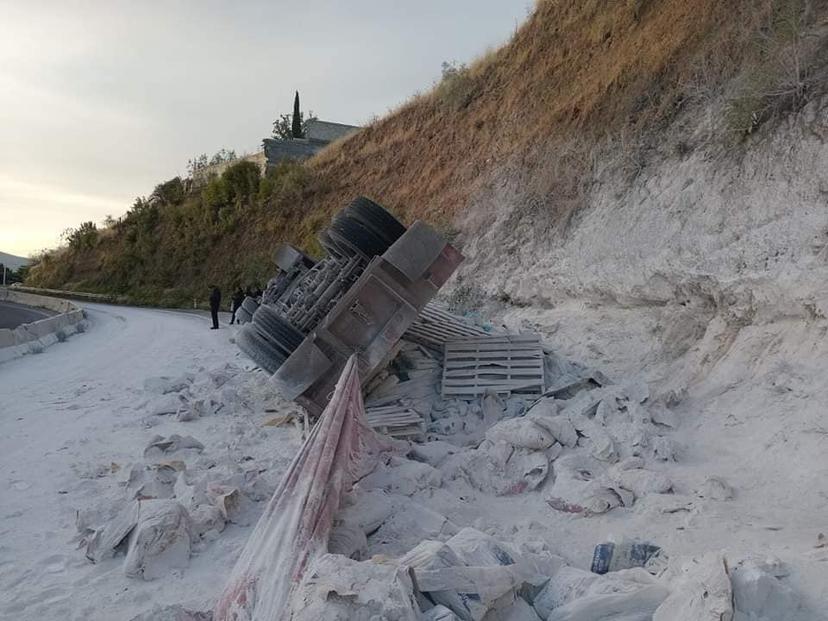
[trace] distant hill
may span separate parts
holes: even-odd
[[[0,264],[3,264],[11,270],[16,271],[22,266],[28,264],[32,261],[26,258],[2,252],[0,252]]]

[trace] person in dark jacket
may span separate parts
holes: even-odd
[[[236,315],[236,311],[240,308],[245,296],[245,295],[240,286],[236,288],[231,299],[231,310],[232,314],[231,316],[230,325],[233,325],[235,323]]]
[[[216,286],[211,284],[211,292],[209,298],[213,326],[210,329],[219,329],[218,318],[218,313],[221,301],[221,290]]]

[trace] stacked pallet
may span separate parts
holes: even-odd
[[[442,397],[447,398],[473,399],[491,391],[501,394],[542,395],[544,391],[544,361],[540,336],[533,334],[516,335],[476,336],[445,342],[442,387]]]
[[[431,303],[426,306],[420,314],[417,320],[409,328],[405,335],[406,339],[439,349],[448,341],[471,336],[484,336],[488,334],[485,330],[467,322],[460,317],[451,313],[437,304]]]
[[[386,406],[367,407],[365,411],[368,424],[371,428],[385,435],[401,439],[414,439],[422,441],[425,439],[426,423],[422,416],[414,410],[401,404],[394,404]]]
[[[401,351],[393,366],[395,370],[386,369],[375,378],[368,387],[366,405],[370,407],[385,405],[400,401],[412,402],[428,402],[428,408],[433,399],[439,396],[439,386],[442,374],[441,362],[428,350],[420,345],[406,341],[401,341]]]

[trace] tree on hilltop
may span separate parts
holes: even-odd
[[[298,89],[295,94],[294,105],[292,120],[292,138],[304,138],[303,125],[303,120],[300,108],[300,103]]]
[[[307,131],[307,126],[309,122],[316,119],[312,111],[310,111],[307,120],[300,108],[298,91],[295,92],[294,109],[292,114],[281,114],[273,124],[272,137],[276,139],[285,140],[290,140],[296,138],[305,138]]]

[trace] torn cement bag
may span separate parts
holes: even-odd
[[[162,577],[171,569],[182,569],[188,567],[191,549],[191,525],[188,513],[180,503],[174,500],[153,500],[140,501],[137,524],[130,534],[128,541],[128,548],[123,571],[128,577],[149,580]]]
[[[669,589],[644,570],[639,568],[622,570],[603,575],[594,574],[571,567],[564,567],[553,575],[547,584],[533,599],[533,605],[540,618],[561,621],[594,621],[598,619],[605,621],[650,621],[653,612],[669,594]]]
[[[605,594],[589,595],[553,610],[547,618],[547,621],[594,621],[598,620],[615,621],[651,621],[655,611],[668,595],[670,590],[660,584],[653,584],[632,592],[624,592]]]
[[[325,554],[313,561],[304,579],[293,595],[294,604],[285,616],[266,617],[273,620],[312,621],[376,621],[380,620],[409,621],[419,621],[421,617],[410,576],[404,567],[391,562],[377,562],[373,560],[358,562],[339,555]]]
[[[480,621],[501,598],[527,584],[537,587],[543,584],[549,578],[538,572],[538,564],[534,559],[527,561],[520,554],[486,534],[471,528],[464,528],[444,544],[436,541],[424,541],[399,560],[401,564],[411,567],[418,590],[429,595],[432,601],[449,609],[463,621]]]
[[[114,556],[117,548],[123,544],[138,522],[139,510],[139,501],[131,501],[103,527],[96,530],[93,537],[87,544],[86,557],[94,563]]]
[[[389,447],[366,425],[355,356],[351,356],[345,367],[329,403],[289,468],[250,537],[214,609],[214,621],[230,621],[290,619],[289,600],[312,560],[325,553],[330,530],[342,496],[375,462],[376,453]]]
[[[556,438],[542,426],[529,417],[522,417],[504,420],[489,428],[486,432],[485,438],[493,443],[502,441],[516,447],[537,450],[547,449],[556,442]]]
[[[477,449],[469,450],[452,458],[457,474],[466,477],[472,486],[481,491],[501,495],[512,495],[535,489],[546,479],[549,469],[549,461],[544,452],[515,447],[505,442],[494,443],[489,440],[484,440]]]
[[[670,595],[657,609],[652,617],[653,621],[731,621],[733,617],[733,593],[724,558],[718,553],[710,552],[699,558],[682,558],[672,561],[667,572],[661,578],[669,583],[672,590]]]

